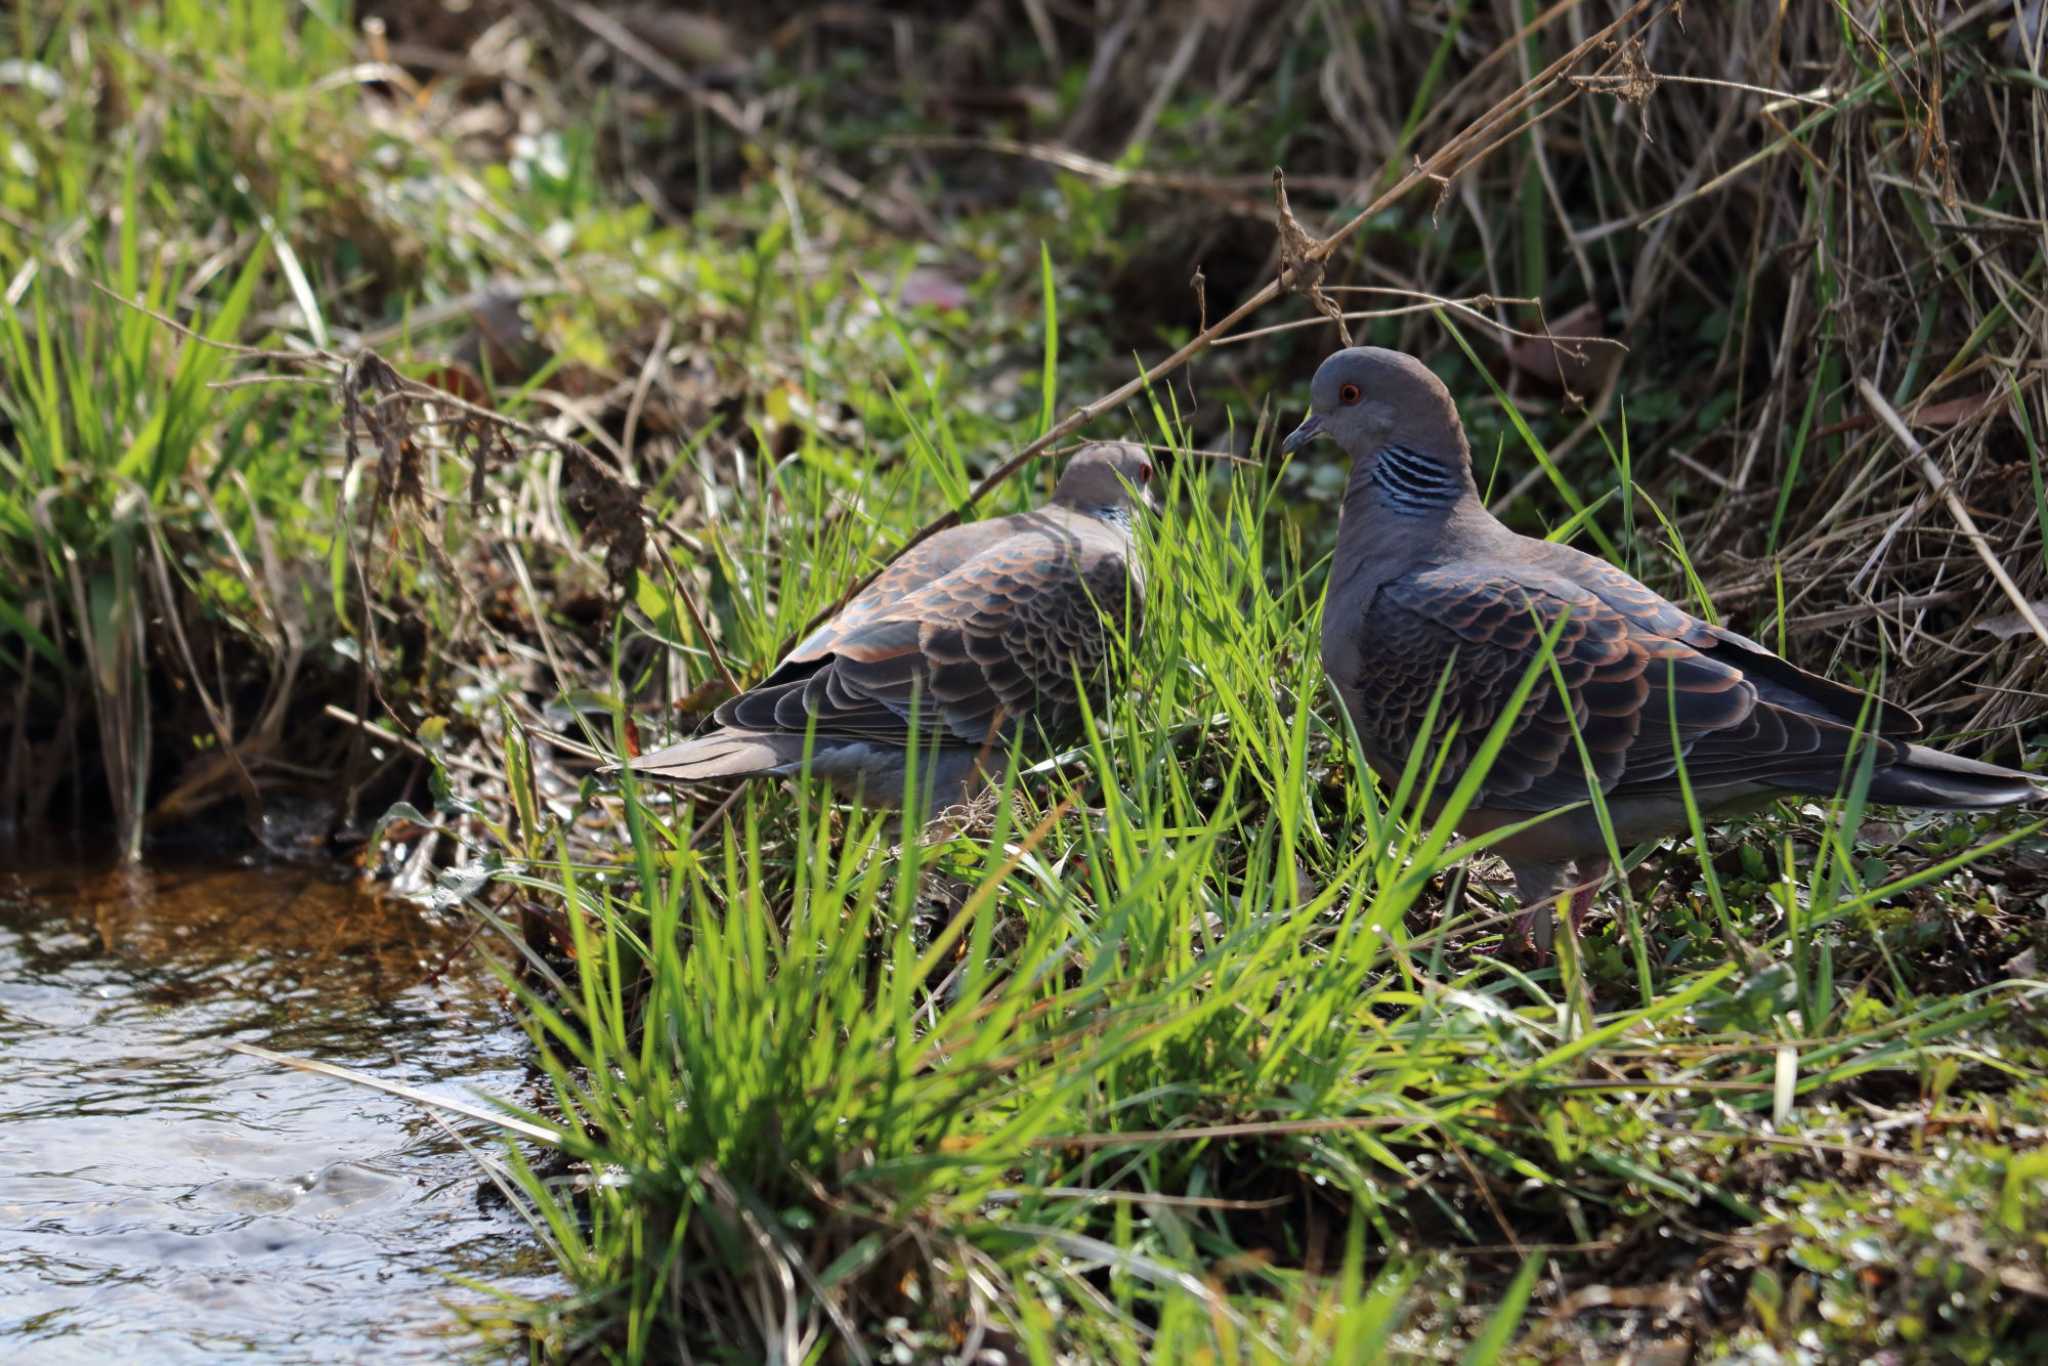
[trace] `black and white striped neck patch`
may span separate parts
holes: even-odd
[[[1457,473],[1431,458],[1405,447],[1389,445],[1378,453],[1371,478],[1382,494],[1382,501],[1390,510],[1409,515],[1420,515],[1449,507],[1456,502],[1465,485]]]

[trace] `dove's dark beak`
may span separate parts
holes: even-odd
[[[1292,454],[1321,435],[1323,420],[1321,415],[1311,412],[1302,422],[1282,443],[1281,452],[1284,456]]]

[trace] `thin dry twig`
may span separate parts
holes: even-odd
[[[1930,487],[1943,502],[1961,531],[2020,617],[2044,645],[2048,645],[2048,629],[1993,551],[1968,510],[1944,474],[1913,435],[1903,420],[1866,377],[1858,377],[1857,387],[1869,407],[1892,431],[1915,462]]]
[[[880,146],[927,150],[987,152],[1035,161],[1114,187],[1129,187],[1176,192],[1189,192],[1253,206],[1252,196],[1270,188],[1270,177],[1256,174],[1205,176],[1186,173],[1158,172],[1118,166],[1056,144],[1027,142],[1003,137],[924,134],[899,134],[880,139]],[[1335,195],[1348,194],[1355,184],[1349,179],[1332,176],[1304,176],[1293,181],[1294,187]]]
[[[1341,316],[1348,320],[1376,319],[1426,313],[1442,308],[1453,310],[1504,336],[1561,345],[1601,345],[1626,353],[1629,349],[1625,343],[1610,337],[1533,332],[1511,327],[1482,311],[1501,305],[1541,308],[1541,300],[1529,297],[1502,297],[1484,293],[1455,299],[1423,291],[1377,286],[1324,286],[1325,294],[1373,294],[1412,299],[1418,302],[1394,308],[1346,311]],[[1327,319],[1311,318],[1270,325],[1216,340],[1216,346],[1234,345],[1262,337],[1323,324]]]

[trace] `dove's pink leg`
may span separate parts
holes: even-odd
[[[1570,901],[1569,912],[1573,934],[1576,938],[1581,932],[1584,916],[1591,907],[1595,897],[1611,871],[1611,862],[1605,858],[1581,860],[1577,866],[1578,885],[1573,888]]]
[[[1516,879],[1517,897],[1524,910],[1516,922],[1513,942],[1525,950],[1532,949],[1539,957],[1548,953],[1552,939],[1555,903],[1566,882],[1565,865],[1555,863],[1518,861],[1510,859],[1510,867]]]
[[[1612,868],[1607,858],[1581,860],[1576,867],[1576,875],[1568,881],[1560,864],[1511,864],[1516,873],[1519,895],[1525,909],[1517,924],[1517,937],[1522,945],[1532,947],[1540,958],[1550,953],[1554,930],[1554,909],[1559,894],[1569,888],[1570,894],[1568,911],[1575,936],[1581,930],[1584,917]]]

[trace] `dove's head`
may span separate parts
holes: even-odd
[[[1088,445],[1075,454],[1064,469],[1054,490],[1053,501],[1062,505],[1091,512],[1125,513],[1137,505],[1156,510],[1158,505],[1152,489],[1154,467],[1150,455],[1140,446],[1124,442],[1103,442]]]
[[[1449,475],[1461,486],[1469,481],[1469,453],[1453,400],[1446,386],[1422,362],[1402,352],[1373,347],[1355,347],[1334,352],[1319,366],[1311,385],[1311,412],[1281,446],[1289,454],[1319,437],[1329,437],[1355,459],[1376,458],[1391,448],[1420,459],[1423,464]]]

